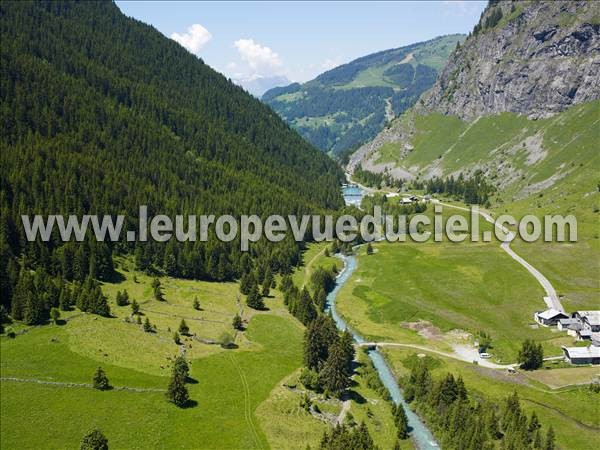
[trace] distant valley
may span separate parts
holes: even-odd
[[[325,152],[339,153],[353,148],[373,138],[385,124],[414,104],[421,94],[432,86],[456,45],[465,39],[464,35],[456,34],[440,37],[424,42],[371,54],[335,68],[304,84],[294,83],[284,87],[273,88],[263,95],[262,100],[270,106],[308,141]]]

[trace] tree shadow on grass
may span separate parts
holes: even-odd
[[[367,401],[362,395],[357,392],[353,390],[349,390],[348,393],[349,398],[354,401],[358,404],[365,404]]]
[[[199,383],[198,380],[197,380],[193,378],[188,376],[185,381],[188,384],[197,384]]]
[[[188,409],[195,408],[197,405],[198,407],[198,402],[196,400],[188,399],[185,404],[180,407],[182,409]]]
[[[121,283],[125,281],[126,277],[121,273],[115,270],[113,270],[108,276],[103,278],[103,281],[108,282],[115,284]]]

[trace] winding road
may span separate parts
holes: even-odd
[[[505,227],[495,222],[491,215],[485,212],[477,210],[476,212],[488,222],[492,224],[504,233],[507,238],[502,242],[501,247],[511,258],[517,262],[530,272],[536,279],[546,292],[544,299],[548,307],[565,313],[564,308],[561,303],[556,291],[548,279],[539,271],[514,251],[509,245],[515,237],[515,233],[512,232]],[[432,202],[448,207],[471,212],[470,209],[441,202],[438,200],[432,200]]]

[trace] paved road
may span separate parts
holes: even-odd
[[[488,213],[481,211],[477,211],[479,215],[483,217],[488,222],[494,224],[494,226],[502,231],[506,235],[506,239],[502,242],[501,247],[509,256],[528,270],[533,275],[543,288],[546,293],[544,300],[549,308],[553,308],[559,311],[563,312],[565,311],[554,288],[548,279],[539,271],[509,247],[516,234],[506,228],[495,222],[493,218]],[[470,209],[441,202],[439,200],[435,202],[448,207],[466,211],[470,211]]]

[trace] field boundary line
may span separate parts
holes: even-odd
[[[33,383],[37,384],[48,385],[71,388],[89,388],[94,389],[93,385],[88,383],[83,383],[65,382],[45,380],[27,378],[9,377],[0,377],[0,382],[11,381],[11,382],[28,383]],[[141,388],[125,386],[113,386],[110,390],[118,391],[141,392],[166,392],[166,389],[152,388]]]

